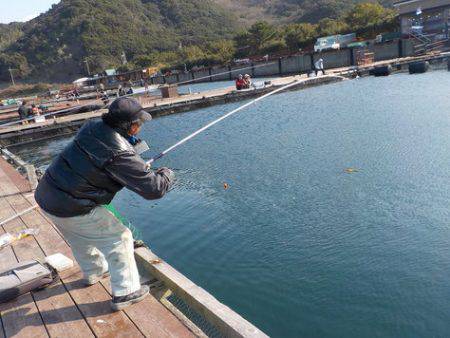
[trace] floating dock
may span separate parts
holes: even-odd
[[[9,337],[156,337],[205,337],[211,335],[229,337],[267,337],[264,333],[188,279],[154,254],[146,246],[136,249],[135,254],[142,280],[151,287],[151,295],[141,302],[119,312],[112,312],[110,308],[111,291],[109,279],[105,278],[93,286],[85,287],[81,284],[82,273],[77,265],[61,273],[61,280],[53,285],[42,290],[25,294],[11,302],[0,304],[0,338]],[[40,228],[38,236],[23,238],[0,251],[0,270],[6,269],[15,263],[34,259],[42,260],[49,255],[61,253],[74,260],[70,247],[54,225],[39,210],[36,209],[0,227],[0,235],[6,232],[15,233],[28,228]],[[15,170],[4,158],[0,156],[0,222],[5,219],[35,205],[30,183]],[[172,299],[178,299],[184,304],[184,308],[180,309]],[[197,315],[190,317],[182,310],[187,308]],[[196,321],[197,316],[202,318],[201,322]]]
[[[271,85],[260,88],[237,91],[234,87],[229,87],[181,96],[175,98],[165,99],[156,99],[152,96],[142,95],[136,97],[141,103],[145,110],[152,114],[153,117],[177,113],[205,107],[248,99],[265,94],[275,89],[292,82],[298,80],[298,84],[289,90],[296,90],[313,86],[338,82],[346,79],[336,75],[330,75],[308,78],[306,75],[280,78],[271,81]],[[45,122],[22,125],[18,124],[5,127],[0,127],[0,146],[5,147],[16,145],[20,145],[45,139],[74,133],[86,120],[98,118],[107,111],[103,109],[95,111],[64,116],[47,117]]]

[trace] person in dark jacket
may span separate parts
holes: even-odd
[[[18,110],[18,113],[23,125],[25,124],[29,124],[28,123],[27,117],[28,118],[30,114],[30,109],[31,108],[27,107],[27,101],[24,100],[20,106]]]
[[[43,210],[59,229],[71,246],[74,255],[84,274],[85,285],[92,285],[110,273],[113,297],[112,308],[118,310],[144,299],[149,290],[147,286],[141,286],[135,260],[132,234],[105,206],[111,202],[117,192],[126,187],[146,199],[157,199],[163,197],[172,185],[174,174],[169,168],[161,168],[154,173],[135,150],[134,145],[137,141],[136,135],[144,122],[151,119],[151,115],[144,111],[138,102],[131,98],[118,98],[111,104],[107,113],[102,116],[102,120],[87,122],[74,139],[51,164],[40,181],[35,194],[36,201]]]

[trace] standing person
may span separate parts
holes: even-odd
[[[100,97],[104,105],[107,105],[109,102],[109,98],[108,94],[104,91],[103,91],[100,93],[101,97]]]
[[[144,122],[152,119],[134,98],[118,98],[111,105],[108,112],[103,115],[101,120],[87,122],[74,139],[51,164],[40,181],[35,194],[36,201],[42,209],[55,224],[70,244],[75,257],[83,272],[85,285],[92,285],[110,273],[113,298],[111,305],[113,310],[120,310],[145,298],[149,292],[148,286],[141,286],[138,271],[135,260],[132,233],[104,206],[110,203],[117,192],[126,187],[146,199],[157,199],[163,197],[173,184],[174,173],[169,168],[160,168],[154,173],[136,151],[133,146],[136,140],[136,136]]]
[[[118,92],[118,96],[120,97],[126,95],[125,88],[124,86],[126,85],[124,83],[123,85],[119,84]]]
[[[18,112],[21,122],[22,120],[21,124],[24,125],[28,124],[28,120],[27,119],[29,116],[30,112],[30,108],[28,107],[27,106],[27,101],[25,100],[23,100],[18,110]]]
[[[322,58],[320,58],[315,62],[314,66],[315,70],[316,77],[317,76],[319,71],[321,71],[323,76],[324,74],[325,76],[324,63],[324,62]]]

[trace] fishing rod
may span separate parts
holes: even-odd
[[[297,79],[281,87],[276,89],[253,100],[229,112],[194,132],[160,153],[146,162],[149,166],[150,165],[157,160],[160,159],[170,152],[188,141],[211,127],[225,119],[250,106],[270,96],[287,89],[296,85],[300,82],[300,79]]]

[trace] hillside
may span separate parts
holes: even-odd
[[[252,24],[257,21],[264,20],[276,24],[282,24],[303,22],[316,23],[322,19],[327,18],[336,19],[355,4],[369,1],[367,0],[213,0],[218,4],[226,8],[235,13],[239,13],[239,18],[242,23]],[[379,2],[384,6],[389,8],[392,4],[392,0],[383,0]],[[378,2],[374,0],[371,2]]]
[[[129,59],[156,51],[175,50],[181,44],[199,44],[217,39],[231,36],[233,24],[231,14],[209,0],[62,0],[59,4],[55,5],[47,12],[23,25],[21,38],[11,44],[11,39],[3,43],[6,48],[0,56],[0,78],[7,79],[6,67],[18,68],[21,74],[42,80],[66,80],[84,74],[85,61],[89,62],[90,70],[97,71],[119,65],[122,53]]]
[[[92,73],[121,66],[124,54],[133,67],[144,67],[157,64],[169,66],[186,64],[188,67],[229,62],[234,56],[263,55],[288,49],[294,51],[311,43],[315,37],[350,30],[355,31],[391,20],[392,13],[388,13],[378,5],[368,4],[356,10],[364,12],[356,24],[344,14],[355,8],[355,3],[361,3],[368,0],[73,0],[62,0],[47,12],[28,22],[0,25],[0,82],[9,80],[8,68],[14,69],[16,77],[32,81],[67,81],[86,75],[87,65]],[[265,20],[274,25],[259,23],[253,27],[254,22]],[[383,5],[388,6],[391,0],[382,0]],[[308,25],[320,21],[319,25]],[[338,20],[321,20],[327,18]]]
[[[15,42],[21,37],[23,33],[22,30],[23,24],[21,23],[11,23],[9,24],[0,24],[0,51],[1,51],[5,49]]]

